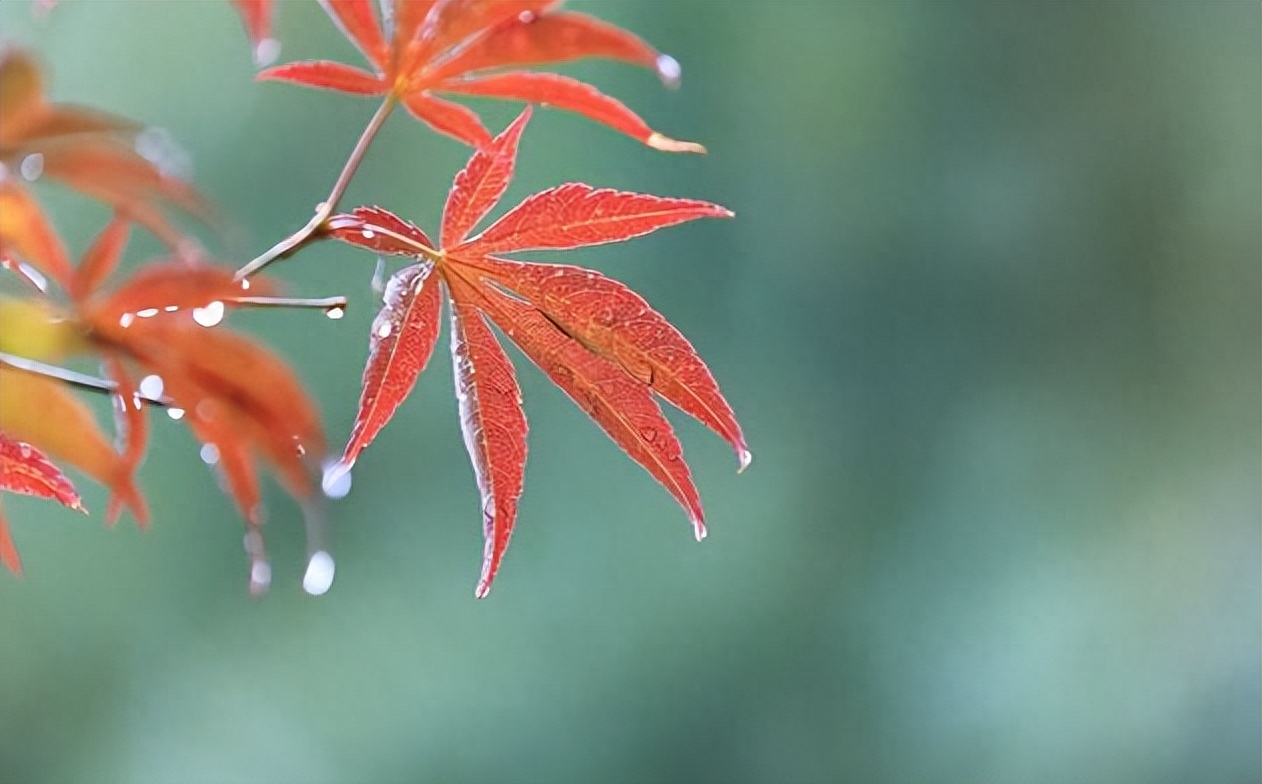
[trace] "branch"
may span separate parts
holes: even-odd
[[[105,394],[115,394],[118,386],[115,382],[42,362],[6,353],[0,351],[0,366],[8,367],[18,371],[51,379],[78,388]],[[137,392],[140,398],[151,404],[165,407],[173,405],[173,401],[165,396],[151,396]]]
[[[347,297],[339,295],[321,298],[303,298],[246,296],[236,297],[226,300],[233,305],[239,307],[306,309],[317,309],[323,311],[329,318],[338,319],[343,316],[348,305]]]
[[[296,252],[322,232],[325,222],[333,214],[372,142],[395,106],[398,98],[392,93],[385,98],[368,123],[343,167],[327,198],[317,206],[316,213],[304,227],[285,238],[238,270],[236,280],[242,280],[258,272],[271,263],[289,256]]]

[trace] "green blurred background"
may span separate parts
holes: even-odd
[[[715,200],[739,216],[565,256],[630,283],[695,341],[739,414],[757,459],[739,478],[726,446],[693,422],[676,418],[708,512],[712,536],[699,546],[673,501],[518,355],[531,430],[531,457],[517,532],[491,599],[472,599],[482,549],[478,497],[458,430],[449,361],[440,353],[397,418],[360,461],[350,497],[331,505],[339,577],[327,597],[302,594],[302,516],[275,486],[268,493],[275,585],[262,602],[247,596],[239,523],[183,427],[160,416],[142,479],[156,518],[148,535],[18,497],[4,499],[28,572],[21,581],[0,574],[0,782],[478,782],[505,781],[1258,782],[1262,775],[1261,451],[1262,11],[1257,3],[574,2],[643,35],[684,64],[684,89],[668,93],[643,71],[604,62],[565,67],[628,102],[664,133],[709,144],[708,158],[666,156],[568,114],[537,112],[508,201],[564,180]],[[42,21],[25,1],[3,0],[0,27],[51,66],[54,97],[109,108],[168,130],[190,155],[197,182],[237,227],[221,253],[237,264],[306,221],[374,107],[371,102],[252,80],[248,43],[228,2],[63,2]],[[319,401],[333,442],[349,431],[375,302],[370,255],[323,245],[274,268],[296,294],[351,296],[344,321],[297,313],[233,316],[291,358]],[[466,150],[401,115],[391,118],[346,203],[380,203],[431,229]],[[314,3],[278,3],[282,59],[357,57]],[[45,188],[72,248],[82,249],[105,211]],[[485,103],[489,125],[503,127],[517,107]],[[103,509],[104,493],[81,482],[90,509]],[[128,261],[136,265],[155,244],[140,241]]]

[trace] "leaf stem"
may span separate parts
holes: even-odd
[[[368,123],[351,152],[327,198],[318,205],[315,214],[305,226],[282,240],[238,270],[235,276],[237,280],[245,279],[261,270],[272,262],[288,257],[299,250],[322,232],[326,221],[333,214],[372,142],[397,103],[397,97],[392,93],[387,95]]]
[[[106,394],[115,394],[118,385],[111,381],[35,360],[6,353],[0,351],[0,365],[22,372],[47,378],[81,389]],[[172,405],[172,401],[164,396],[152,396],[138,393],[141,399],[151,404],[165,407]]]
[[[347,297],[339,295],[321,298],[302,298],[249,296],[235,297],[227,301],[235,306],[242,307],[269,308],[315,309],[327,312],[339,310],[346,310],[348,303]]]

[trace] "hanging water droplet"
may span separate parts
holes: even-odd
[[[167,408],[167,415],[173,420],[181,420],[185,414],[184,409],[176,407]]]
[[[279,56],[281,52],[281,44],[279,40],[270,37],[260,40],[254,50],[254,60],[257,67],[262,68],[272,64]]]
[[[137,311],[135,315],[141,318],[151,318],[155,316],[160,312],[158,308],[148,308]]]
[[[217,325],[223,320],[225,312],[225,307],[223,302],[216,300],[201,308],[197,308],[193,310],[193,318],[195,322],[204,327],[212,327]]]
[[[323,494],[329,499],[342,499],[350,492],[352,485],[351,467],[339,460],[330,460],[325,463],[322,474],[321,487]]]
[[[32,182],[38,179],[42,175],[44,168],[44,156],[40,153],[33,153],[24,157],[19,166],[19,170],[24,179]]]
[[[327,592],[331,586],[335,575],[335,562],[329,553],[323,550],[319,550],[313,554],[309,560],[302,582],[303,590],[313,596],[320,596]]]
[[[682,70],[680,65],[676,59],[666,54],[659,54],[656,63],[656,70],[659,77],[663,84],[669,88],[674,89],[680,85]]]
[[[252,562],[250,571],[249,586],[249,592],[253,595],[257,596],[263,594],[269,589],[272,576],[272,571],[270,562],[264,559],[260,559]]]
[[[157,375],[146,375],[139,383],[138,388],[141,395],[151,399],[156,399],[161,397],[164,391],[164,383],[161,377]]]
[[[338,320],[343,318],[345,314],[345,308],[341,306],[334,306],[326,309],[324,312],[327,318],[334,320]]]
[[[217,464],[219,460],[219,451],[217,446],[212,443],[206,443],[200,449],[200,457],[205,464],[213,466]]]

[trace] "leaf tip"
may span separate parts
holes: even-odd
[[[707,149],[699,143],[677,140],[654,131],[645,142],[649,147],[660,151],[680,153],[685,152],[699,154],[707,154]]]

